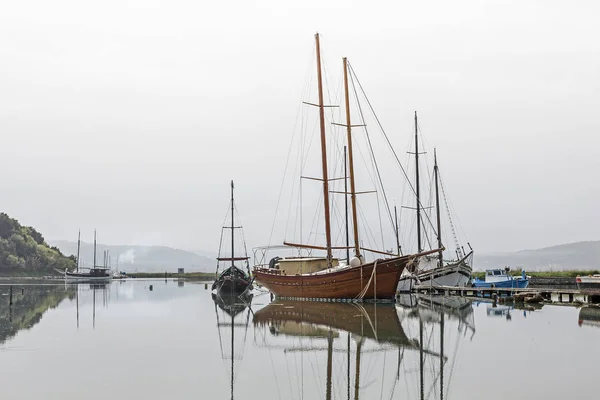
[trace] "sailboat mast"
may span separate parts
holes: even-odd
[[[326,390],[326,400],[331,400],[332,380],[332,358],[333,338],[333,334],[331,329],[328,334],[328,342],[327,363],[327,367]]]
[[[96,230],[94,230],[94,247],[93,264],[93,268],[96,268]]]
[[[356,366],[355,375],[355,387],[354,400],[358,400],[359,399],[360,387],[360,362],[361,356],[362,338],[357,342],[356,353],[356,358],[355,362]]]
[[[397,252],[400,257],[401,254],[401,250],[399,238],[399,227],[397,213],[397,207],[395,206],[394,205],[395,224],[395,230],[397,246]]]
[[[444,325],[445,319],[443,310],[441,311],[440,330],[441,341],[440,348],[440,400],[443,400],[444,380]]]
[[[420,400],[424,400],[424,360],[423,337],[423,320],[419,317],[419,339],[420,347],[419,345],[420,367]]]
[[[329,187],[327,160],[327,154],[325,130],[325,124],[324,107],[320,51],[319,33],[315,34],[316,44],[317,69],[319,106],[320,127],[322,162],[322,169],[324,209],[326,237],[327,261],[328,267],[332,267],[331,231],[330,220]]]
[[[436,205],[437,227],[437,239],[438,247],[440,250],[438,254],[439,262],[439,266],[443,266],[443,253],[442,249],[441,230],[441,224],[440,201],[439,197],[438,174],[439,174],[438,169],[436,151],[434,148],[434,172],[436,195]]]
[[[232,179],[231,184],[231,252],[232,266],[234,266],[234,193],[233,195],[234,187],[234,183]]]
[[[348,75],[348,65],[347,58],[343,57],[344,81],[345,102],[346,114],[346,121],[347,137],[348,149],[349,167],[350,189],[352,208],[354,243],[355,256],[360,258],[360,251],[358,233],[357,214],[356,195],[353,158],[353,151],[351,129],[352,128],[351,124],[349,100]]]
[[[348,221],[349,223],[348,216],[348,201],[347,196],[348,198],[347,177],[347,148],[348,147],[344,146],[344,187],[345,209],[345,216],[346,250],[346,258],[348,263],[350,262],[349,251],[349,228]]]
[[[80,260],[80,229],[78,232],[77,255],[77,272],[79,272]]]
[[[422,250],[421,239],[421,213],[420,190],[419,167],[419,157],[418,134],[418,127],[417,112],[415,111],[414,119],[415,125],[415,152],[416,174],[416,202],[417,224],[417,234],[418,250],[419,254]]]
[[[231,378],[232,376],[231,383],[231,400],[235,399],[234,398],[234,392],[233,394],[234,388],[234,316],[232,313],[231,318],[231,346],[232,350],[231,361]],[[232,191],[233,189],[233,180],[232,182]]]

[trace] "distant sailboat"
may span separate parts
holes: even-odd
[[[65,269],[64,274],[65,279],[70,280],[82,280],[86,281],[91,280],[97,281],[95,280],[103,281],[112,279],[112,275],[107,267],[96,267],[96,231],[94,231],[94,264],[92,268],[84,268],[80,267],[80,231],[78,237],[77,264],[77,268],[75,272],[71,272]]]

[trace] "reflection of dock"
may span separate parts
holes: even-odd
[[[572,303],[595,304],[600,303],[600,291],[591,290],[544,288],[527,288],[523,289],[513,288],[486,288],[464,287],[440,286],[424,286],[419,288],[414,292],[421,295],[446,296],[451,296],[471,298],[490,298],[495,296],[504,297],[529,294],[534,295],[538,294],[543,298],[544,302],[553,303]],[[399,293],[397,297],[402,296]]]

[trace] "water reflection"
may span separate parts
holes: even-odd
[[[218,294],[212,293],[212,298],[215,304],[215,312],[217,320],[217,325],[221,357],[225,361],[229,360],[228,374],[230,383],[231,399],[234,400],[235,366],[235,361],[242,361],[243,354],[246,341],[250,315],[253,310],[250,309],[253,295],[247,292],[241,296],[230,296],[223,294]],[[239,331],[237,341],[237,355],[236,352],[236,329]]]
[[[581,326],[592,327],[596,327],[596,328],[600,327],[600,307],[596,306],[586,306],[581,308],[579,312],[578,325]]]
[[[441,399],[448,397],[451,382],[457,362],[458,349],[462,341],[467,340],[471,342],[476,332],[475,325],[472,300],[461,297],[449,297],[406,294],[398,299],[397,306],[402,323],[410,334],[418,334],[420,346],[418,354],[404,354],[402,373],[408,378],[406,384],[410,398],[427,399],[432,397]],[[433,351],[426,352],[426,344],[437,350],[437,354]],[[413,369],[409,367],[417,363],[419,367],[418,374]]]
[[[444,313],[439,314],[436,307],[419,305],[416,298],[408,298],[408,306],[389,304],[361,303],[326,303],[283,301],[277,300],[255,313],[253,323],[256,327],[265,331],[262,345],[271,350],[281,351],[290,358],[289,363],[294,367],[294,373],[280,379],[289,381],[290,386],[298,386],[298,391],[290,391],[290,397],[311,398],[324,396],[328,400],[332,398],[365,399],[385,397],[392,398],[397,390],[405,386],[403,369],[412,370],[415,364],[408,358],[409,353],[418,354],[420,363],[419,385],[420,391],[418,398],[425,399],[425,385],[443,382],[443,378],[425,376],[425,363],[427,358],[434,358],[443,366],[448,360],[443,347],[436,349],[429,346],[430,342],[424,332],[427,324],[441,324],[443,337]],[[412,319],[418,323],[420,330],[418,337],[408,334],[400,317]],[[303,378],[306,373],[312,375],[318,373],[313,382],[305,387]],[[314,394],[310,393],[316,383],[326,383]],[[282,345],[278,343],[278,338],[285,338]],[[319,354],[326,354],[325,360]],[[273,371],[277,374],[282,371]]]
[[[521,303],[517,304],[498,304],[486,302],[481,302],[475,301],[474,305],[478,307],[482,305],[486,307],[486,313],[487,317],[496,318],[504,318],[508,322],[512,321],[513,316],[518,315],[527,318],[528,314],[532,312],[543,308],[543,304],[525,304]]]
[[[54,285],[18,286],[10,286],[0,286],[0,292],[2,295],[0,299],[0,344],[2,344],[16,335],[19,331],[29,329],[41,321],[42,317],[47,310],[55,308],[66,298],[72,299],[75,295],[76,290],[72,287],[65,287]]]

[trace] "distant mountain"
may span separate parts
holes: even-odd
[[[512,268],[521,267],[527,270],[557,270],[600,269],[600,241],[585,241],[559,245],[533,250],[524,250],[515,252],[499,253],[483,253],[479,254],[475,253],[474,270],[483,270],[491,268],[500,268],[508,266]]]
[[[216,266],[216,260],[193,252],[162,246],[111,245],[97,244],[96,257],[96,265],[104,265],[104,251],[108,249],[111,266],[115,268],[118,260],[119,270],[129,272],[174,272],[179,268],[184,268],[186,272],[212,272]],[[81,265],[88,267],[93,265],[93,243],[82,242],[80,251]],[[68,255],[77,255],[77,242],[67,241],[53,241],[52,244]]]

